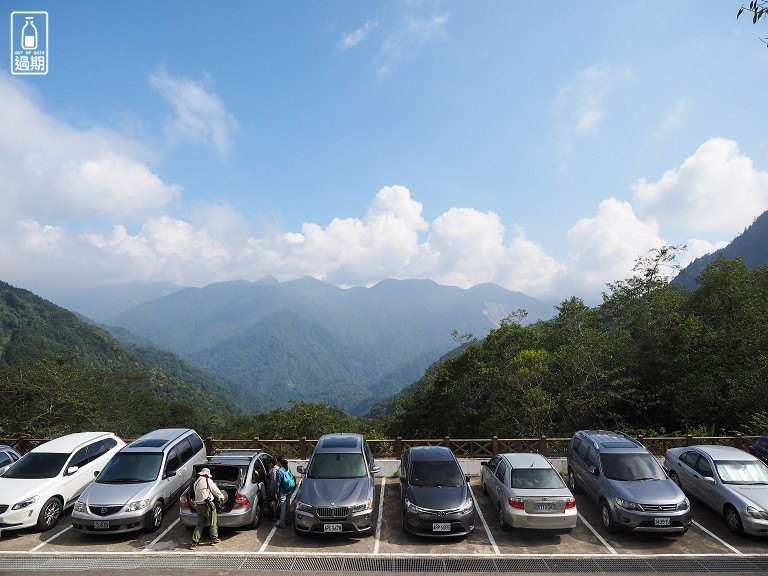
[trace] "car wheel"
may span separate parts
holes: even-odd
[[[602,500],[600,505],[601,509],[601,519],[603,524],[605,528],[609,533],[613,533],[617,532],[617,526],[615,522],[612,517],[610,509],[606,501]]]
[[[743,534],[743,525],[738,512],[734,507],[729,505],[725,510],[725,519],[729,529],[734,533],[739,535]]]
[[[672,481],[679,487],[682,489],[681,483],[678,475],[674,472],[670,472],[669,476]]]
[[[260,525],[262,517],[262,504],[261,500],[258,495],[254,504],[254,514],[250,526],[252,529],[256,529]]]
[[[157,501],[154,506],[147,518],[146,526],[145,528],[148,532],[152,532],[157,531],[160,527],[162,523],[164,511],[164,506],[162,501]]]
[[[61,501],[56,497],[52,497],[46,501],[39,514],[37,524],[37,528],[42,531],[46,531],[54,527],[57,523],[61,514],[62,508]]]
[[[501,531],[509,531],[511,528],[505,519],[504,514],[503,505],[499,502],[498,520]]]
[[[571,467],[569,467],[567,471],[567,475],[568,485],[572,493],[576,493],[579,491],[575,475]]]

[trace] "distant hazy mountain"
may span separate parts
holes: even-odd
[[[254,283],[244,281],[220,283],[200,288],[187,288],[142,304],[106,320],[106,324],[126,329],[212,373],[282,403],[305,400],[326,402],[359,413],[417,380],[432,362],[458,345],[453,332],[484,337],[499,321],[518,309],[526,309],[529,322],[552,317],[554,307],[489,283],[466,289],[444,286],[425,280],[386,280],[370,288],[341,289],[309,277],[282,283],[270,278]]]
[[[720,254],[729,259],[740,258],[751,268],[768,265],[768,211],[761,215],[746,229],[729,244],[720,250],[696,259],[687,266],[673,281],[692,289],[696,288],[696,278],[706,266],[713,262]]]

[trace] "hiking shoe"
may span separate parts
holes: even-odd
[[[278,528],[286,528],[286,524],[284,523],[277,523],[276,526]]]
[[[211,546],[215,546],[219,544],[220,543],[220,539],[215,539],[211,541]]]
[[[193,542],[190,546],[190,550],[194,550],[198,548],[198,544],[197,542]]]

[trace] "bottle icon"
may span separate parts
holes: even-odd
[[[37,49],[38,43],[38,31],[34,24],[34,17],[28,16],[22,30],[22,49],[33,50]]]

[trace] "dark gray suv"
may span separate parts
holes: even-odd
[[[639,441],[623,433],[601,430],[583,430],[575,433],[568,446],[567,457],[569,486],[574,493],[580,488],[600,506],[601,518],[606,531],[615,532],[622,528],[627,530],[685,533],[691,524],[690,503],[678,486],[670,480],[657,460]]]

